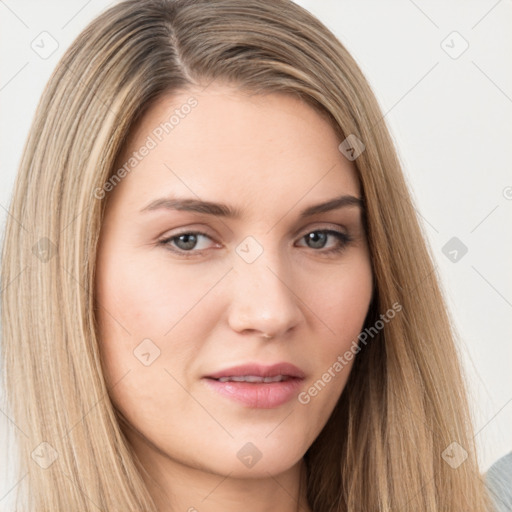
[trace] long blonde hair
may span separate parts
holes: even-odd
[[[392,142],[375,97],[355,61],[333,34],[307,11],[288,0],[128,0],[106,10],[82,32],[63,57],[45,88],[24,150],[10,208],[2,254],[2,365],[11,418],[25,435],[18,435],[19,479],[26,475],[30,511],[157,511],[141,475],[144,469],[131,451],[109,398],[99,355],[93,284],[98,240],[106,201],[95,196],[116,170],[116,160],[134,124],[157,98],[216,80],[253,93],[283,92],[300,98],[328,118],[341,139],[354,134],[366,147],[355,162],[362,189],[376,290],[365,326],[372,326],[383,312],[399,302],[402,310],[358,353],[348,383],[329,421],[306,455],[308,501],[315,512],[420,510],[424,512],[487,510],[487,498],[477,465],[467,402],[453,335],[429,251],[426,247]],[[457,468],[447,463],[442,456],[450,445],[469,454]]]

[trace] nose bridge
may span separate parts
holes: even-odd
[[[275,336],[283,333],[299,322],[301,314],[297,298],[293,292],[292,273],[284,269],[289,268],[280,253],[277,249],[263,248],[262,244],[254,240],[247,239],[237,247],[233,265],[231,306],[229,320],[232,328],[238,331],[253,330]]]

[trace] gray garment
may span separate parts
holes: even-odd
[[[512,512],[512,452],[510,452],[492,465],[485,475],[487,488],[488,487],[490,496],[494,503],[496,512]]]

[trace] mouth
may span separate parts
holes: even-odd
[[[284,362],[271,365],[264,365],[256,363],[251,363],[227,368],[208,375],[207,378],[218,380],[227,378],[232,379],[240,378],[247,379],[254,379],[253,382],[259,382],[259,379],[269,379],[298,378],[304,379],[305,375],[303,371],[291,363]]]
[[[216,379],[218,382],[237,382],[260,383],[282,382],[294,378],[288,375],[279,375],[272,377],[264,377],[258,376],[248,375],[246,376],[237,376],[223,377]]]
[[[204,377],[205,381],[210,389],[225,398],[250,408],[270,409],[278,407],[290,401],[299,391],[305,378],[304,372],[295,366],[288,363],[282,363],[270,366],[254,364],[245,365],[229,368]]]

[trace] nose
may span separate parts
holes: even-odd
[[[300,307],[301,301],[294,291],[292,273],[289,268],[285,270],[285,265],[278,256],[274,257],[268,251],[264,251],[262,255],[254,262],[248,263],[241,258],[235,257],[234,267],[230,277],[231,295],[231,303],[228,309],[228,321],[231,328],[241,334],[267,335],[278,338],[286,334],[300,323],[303,317]]]

